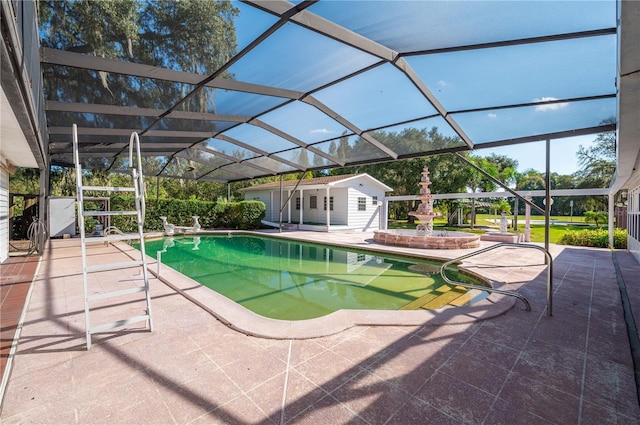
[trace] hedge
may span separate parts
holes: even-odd
[[[598,247],[606,248],[609,247],[609,237],[607,229],[584,229],[586,230],[571,231],[567,231],[562,237],[559,242],[561,244],[577,246]],[[616,228],[614,231],[614,248],[619,249],[627,249],[627,234],[625,230]]]
[[[199,216],[198,221],[203,229],[239,229],[248,230],[261,228],[261,219],[265,216],[266,205],[260,201],[220,202],[189,200],[161,199],[157,200],[146,200],[146,213],[144,227],[144,232],[163,230],[161,216],[166,216],[168,222],[178,226],[193,226],[192,216]],[[135,199],[131,197],[126,197],[119,195],[112,195],[110,199],[112,210],[135,210]],[[136,223],[130,217],[122,216],[111,216],[111,224],[124,232],[137,232]]]

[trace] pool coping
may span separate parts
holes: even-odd
[[[435,326],[463,324],[489,319],[505,313],[515,306],[516,298],[495,293],[469,306],[431,310],[340,310],[318,318],[299,320],[283,320],[268,318],[257,314],[186,276],[163,264],[159,264],[147,254],[148,269],[157,279],[212,315],[230,328],[252,336],[274,339],[308,339],[332,335],[356,326],[418,326],[431,325]],[[211,231],[197,233],[201,235],[228,234],[246,234],[309,242],[308,239],[295,238],[290,232],[285,236],[269,233],[245,231]],[[338,247],[369,250],[384,253],[417,258],[446,260],[448,259],[414,255],[371,247],[365,248],[348,244],[315,242]],[[118,247],[124,252],[134,248],[123,244]],[[474,275],[478,274],[466,271]]]

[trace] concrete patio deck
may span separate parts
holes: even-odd
[[[527,313],[519,302],[498,317],[437,326],[428,318],[423,323],[400,326],[355,326],[328,336],[306,339],[273,339],[246,335],[233,329],[159,280],[151,279],[155,331],[150,332],[140,324],[94,336],[90,352],[85,347],[81,264],[79,239],[50,241],[34,280],[0,416],[2,424],[44,423],[171,424],[516,424],[639,424],[640,412],[633,360],[618,282],[624,283],[638,324],[640,308],[640,266],[628,252],[551,245],[554,262],[554,301],[552,318],[546,315],[546,273],[542,255],[538,250],[502,248],[467,260],[464,266],[495,281],[497,285],[516,289],[529,299],[533,310]],[[292,232],[280,236],[372,248],[372,234],[357,232],[332,233]],[[126,254],[112,246],[94,245],[89,252],[108,261],[126,260]],[[381,250],[403,251],[415,255],[455,257],[466,251],[437,251],[393,248],[375,244]],[[98,284],[105,287],[116,281],[137,278],[121,273],[99,273]],[[131,302],[117,306],[126,311],[111,320],[137,314],[143,303]],[[97,316],[109,313],[107,308],[95,310]]]

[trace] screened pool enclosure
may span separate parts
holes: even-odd
[[[125,3],[42,2],[40,13],[41,59],[44,80],[49,148],[52,165],[72,166],[70,127],[75,122],[79,126],[80,152],[84,168],[115,171],[127,169],[126,147],[132,131],[139,131],[146,175],[224,182],[310,170],[325,169],[450,152],[613,131],[619,121],[617,86],[619,43],[616,1],[586,2],[346,1],[148,2],[138,1]]]

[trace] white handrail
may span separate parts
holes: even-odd
[[[139,193],[141,205],[141,212],[142,220],[144,223],[146,211],[145,196],[145,190],[143,178],[142,166],[140,148],[140,143],[139,136],[137,132],[132,132],[130,137],[129,150],[129,167],[132,168],[132,175],[134,180],[137,179],[138,181]],[[136,142],[137,170],[134,166],[133,159],[133,153],[134,141]]]
[[[484,253],[491,250],[506,246],[521,248],[531,248],[539,250],[543,252],[545,256],[545,262],[547,265],[547,315],[552,316],[553,261],[553,259],[550,253],[546,249],[536,245],[528,244],[511,243],[503,242],[466,254],[448,261],[442,264],[440,271],[442,278],[449,284],[492,292],[500,293],[506,295],[513,296],[521,300],[524,304],[527,311],[531,310],[530,305],[524,296],[514,291],[501,290],[491,287],[484,287],[450,280],[446,275],[446,267],[452,264],[476,255]]]
[[[74,161],[75,165],[79,165],[79,156],[78,141],[77,126],[74,122],[74,124],[72,124],[72,131],[73,149]]]
[[[82,167],[80,163],[79,153],[79,149],[78,134],[77,126],[74,122],[72,125],[72,130],[73,150],[75,171],[77,194],[76,194],[78,205],[78,211],[82,211],[84,207],[83,206],[83,199],[84,195],[81,189],[82,185]],[[82,213],[78,213],[77,221],[78,227],[81,232],[81,237],[84,238],[84,217]]]

